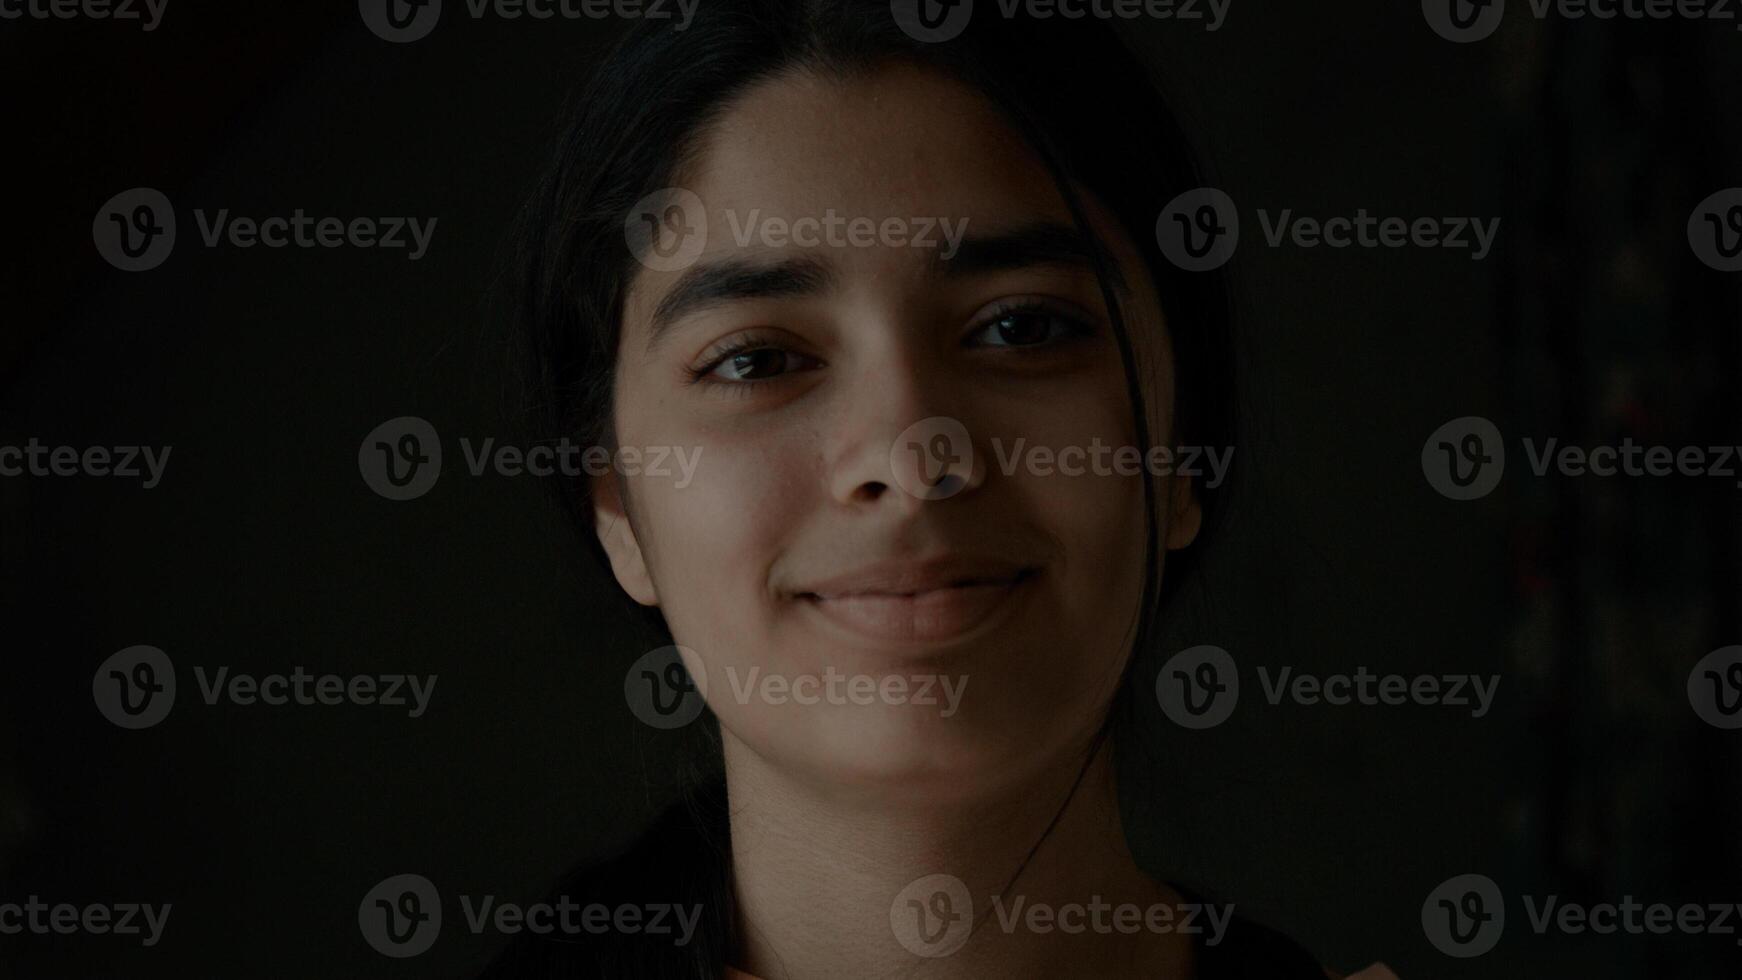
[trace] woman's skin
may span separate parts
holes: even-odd
[[[763,978],[846,976],[1187,976],[1191,938],[1172,933],[1003,933],[989,902],[1178,904],[1180,897],[1136,867],[1120,829],[1109,743],[1096,740],[1130,651],[1143,580],[1143,488],[1135,476],[1003,471],[999,450],[1133,445],[1133,410],[1100,287],[1047,170],[987,101],[970,89],[919,68],[892,66],[846,80],[798,72],[753,86],[708,129],[675,182],[704,201],[709,235],[700,259],[684,270],[639,270],[626,298],[616,378],[615,433],[622,447],[680,447],[702,455],[691,483],[651,474],[596,482],[597,527],[619,582],[637,602],[659,607],[721,723],[745,969]],[[966,219],[966,240],[953,259],[914,245],[740,245],[732,231],[751,217],[820,218]],[[1091,222],[1117,262],[1121,304],[1140,356],[1154,444],[1171,440],[1172,374],[1159,301],[1133,245],[1091,200]],[[949,957],[922,960],[896,941],[890,907],[910,881],[943,872],[966,882],[978,920],[968,943]],[[973,438],[976,462],[961,491],[941,500],[916,497],[896,438],[916,422],[941,415],[960,421]],[[930,675],[937,702],[795,703],[741,691],[766,679],[822,678],[835,675],[908,679],[911,693]],[[1169,550],[1189,545],[1201,520],[1188,478],[1160,482],[1161,540]],[[740,275],[699,305],[670,306],[724,261],[789,275]],[[722,345],[741,339],[761,352],[718,360]],[[998,320],[1009,301],[1042,303],[1043,310]],[[942,679],[962,693],[949,713]]]

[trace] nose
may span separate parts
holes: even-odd
[[[960,384],[923,353],[902,350],[889,352],[842,381],[826,454],[830,491],[835,500],[847,506],[891,506],[911,514],[927,503],[974,494],[986,481],[986,466],[964,419]]]

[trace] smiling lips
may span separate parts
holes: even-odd
[[[936,643],[959,638],[992,619],[994,615],[1015,604],[1010,601],[1037,572],[1036,568],[998,560],[953,558],[923,562],[895,562],[879,564],[817,584],[796,594],[796,598],[836,625],[863,638],[884,643]]]

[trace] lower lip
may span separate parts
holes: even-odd
[[[1002,612],[1014,606],[1014,598],[1024,590],[1035,574],[1030,570],[1008,583],[944,588],[911,595],[868,594],[830,598],[807,596],[800,600],[818,611],[824,618],[851,633],[878,642],[904,644],[940,642],[964,638],[978,628],[989,624]]]

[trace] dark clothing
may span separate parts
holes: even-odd
[[[572,874],[556,890],[550,904],[622,906],[700,908],[700,922],[689,942],[678,943],[676,934],[608,929],[539,935],[523,929],[487,970],[482,980],[553,980],[557,978],[670,978],[674,980],[716,980],[732,956],[729,938],[736,926],[728,874],[730,861],[723,787],[714,786],[667,810],[637,843],[620,855]],[[1326,980],[1325,972],[1304,949],[1277,932],[1235,915],[1217,944],[1207,944],[1203,932],[1195,937],[1196,980]],[[1189,903],[1204,901],[1187,890],[1179,889]],[[572,921],[585,922],[581,912],[574,912]]]

